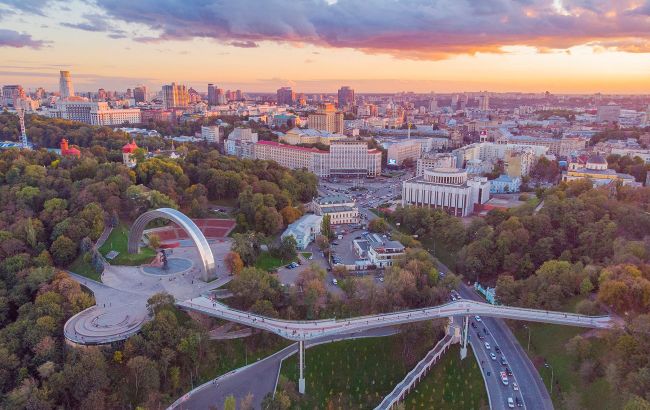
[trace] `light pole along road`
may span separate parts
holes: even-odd
[[[325,336],[422,321],[445,317],[481,315],[485,316],[577,326],[593,328],[609,328],[614,326],[614,321],[608,316],[589,316],[560,312],[490,305],[482,302],[463,300],[436,306],[389,313],[342,319],[333,319],[309,321],[293,321],[271,318],[235,309],[207,297],[200,297],[177,303],[179,307],[196,311],[218,318],[265,330],[287,339],[302,342],[319,338]],[[305,384],[303,369],[305,360],[301,360],[299,391],[304,394]],[[299,355],[304,358],[304,343],[299,343]]]

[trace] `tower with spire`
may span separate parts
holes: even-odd
[[[123,158],[123,162],[126,166],[130,168],[134,168],[137,164],[134,154],[135,150],[139,148],[133,139],[130,143],[128,143],[122,147]]]

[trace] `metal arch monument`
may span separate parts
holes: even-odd
[[[148,211],[139,216],[134,222],[129,230],[128,241],[128,253],[138,253],[140,248],[140,241],[143,234],[144,230],[148,223],[156,219],[161,218],[174,222],[184,229],[197,248],[203,265],[202,279],[206,282],[216,278],[216,265],[213,253],[206,238],[198,227],[188,216],[177,210],[170,208],[159,208],[159,209]]]

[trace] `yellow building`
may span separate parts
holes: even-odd
[[[567,182],[584,179],[589,179],[593,182],[594,186],[600,186],[619,181],[625,186],[634,186],[638,185],[633,176],[626,174],[618,173],[612,169],[608,169],[608,163],[601,155],[593,155],[586,161],[585,165],[575,162],[569,163],[569,169],[563,175],[562,180]]]

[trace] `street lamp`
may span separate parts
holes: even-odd
[[[553,390],[554,374],[554,370],[552,366],[547,362],[545,362],[544,365],[546,368],[550,368],[552,373],[551,384],[550,394],[552,398]]]

